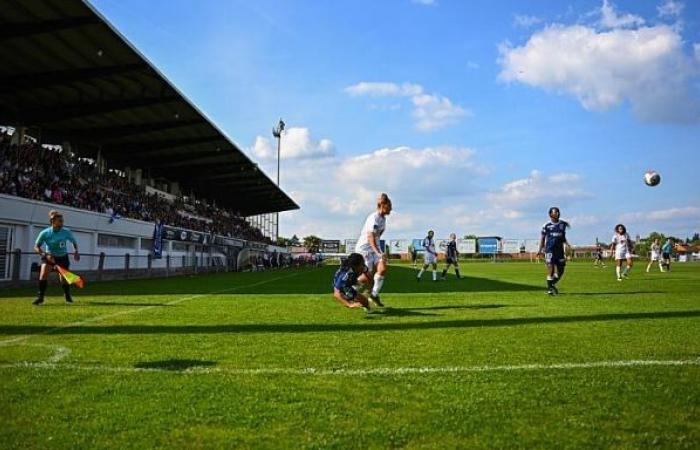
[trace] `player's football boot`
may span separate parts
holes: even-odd
[[[70,294],[66,294],[68,295],[65,295],[65,302],[68,304],[72,304],[73,302],[72,296]]]
[[[547,292],[548,295],[553,296],[555,295],[553,289],[551,288],[549,288]]]
[[[552,295],[558,295],[559,293],[558,288],[554,285],[551,287]]]
[[[384,307],[385,305],[382,303],[380,298],[379,295],[370,295],[370,300],[378,306],[380,307]]]
[[[44,300],[45,299],[41,296],[38,296],[32,303],[33,305],[38,306],[42,304],[43,304]]]

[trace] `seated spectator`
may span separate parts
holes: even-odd
[[[188,202],[183,196],[172,201],[147,192],[144,187],[134,184],[118,171],[110,170],[100,174],[95,164],[84,158],[79,158],[64,149],[54,146],[43,146],[31,143],[12,145],[8,135],[0,132],[0,193],[69,206],[116,216],[152,222],[160,220],[167,225],[226,236],[267,243],[272,243],[259,229],[252,226],[238,213],[211,205],[204,201]]]

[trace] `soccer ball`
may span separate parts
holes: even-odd
[[[660,184],[661,178],[659,174],[655,171],[647,171],[644,176],[644,181],[646,185],[652,187],[656,186]]]

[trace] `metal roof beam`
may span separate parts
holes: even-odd
[[[189,120],[180,120],[150,123],[144,123],[104,127],[67,129],[62,128],[54,133],[49,134],[60,134],[73,137],[77,140],[86,140],[102,142],[135,136],[152,132],[165,131],[193,126],[207,123],[201,116],[200,118]]]
[[[139,63],[102,67],[98,67],[53,71],[5,77],[0,77],[0,92],[10,92],[21,89],[43,89],[78,82],[118,75],[148,68],[148,65],[143,61]]]
[[[117,151],[121,156],[126,154],[135,158],[135,163],[138,163],[138,158],[160,153],[164,150],[219,142],[226,143],[224,136],[218,135],[216,136],[210,136],[190,138],[174,139],[155,141],[146,141],[136,144],[129,144],[121,145],[117,143],[111,144],[102,149]]]
[[[75,119],[125,110],[151,106],[164,103],[171,103],[182,99],[177,95],[172,94],[163,96],[140,98],[96,101],[82,104],[64,105],[24,111],[19,113],[21,121],[24,125],[36,125],[52,123]]]
[[[31,36],[39,34],[50,33],[54,33],[58,31],[91,25],[100,23],[99,17],[92,15],[91,16],[41,21],[37,22],[13,23],[5,23],[0,29],[0,41]]]

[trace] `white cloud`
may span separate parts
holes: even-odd
[[[675,18],[679,17],[682,13],[685,6],[683,2],[678,1],[674,0],[667,0],[657,7],[658,15],[661,17]]]
[[[486,174],[486,170],[473,161],[474,150],[466,148],[444,146],[440,147],[417,149],[407,147],[385,148],[369,153],[349,158],[340,165],[339,174],[342,180],[349,183],[363,186],[377,192],[381,190],[394,191],[400,190],[403,196],[429,200],[431,192],[444,196],[463,192],[469,183],[456,183],[455,180],[468,176],[477,176]]]
[[[646,23],[642,17],[628,13],[618,14],[614,5],[607,0],[603,0],[603,3],[600,9],[600,25],[605,28],[611,28],[609,29],[640,26]]]
[[[551,206],[555,206],[562,202],[566,202],[590,197],[581,187],[581,178],[578,174],[566,173],[561,173],[546,175],[537,170],[533,170],[528,177],[512,181],[505,184],[497,191],[493,192],[489,196],[496,206],[503,207],[522,207],[536,206],[545,210]]]
[[[437,6],[438,4],[437,0],[411,0],[412,2],[413,3],[422,5],[427,6]]]
[[[700,207],[690,206],[683,207],[677,207],[659,210],[654,210],[642,212],[632,212],[623,214],[620,218],[623,221],[631,222],[640,221],[650,221],[659,222],[680,221],[695,220],[700,221]]]
[[[285,130],[282,138],[281,155],[282,159],[299,159],[320,158],[332,156],[335,151],[334,145],[332,141],[328,139],[314,140],[308,128],[292,127]],[[276,158],[276,143],[270,139],[262,136],[257,136],[255,141],[251,149],[252,154],[257,158],[267,160]]]
[[[606,1],[603,8],[606,25],[615,29],[602,31],[587,25],[552,25],[533,34],[524,45],[514,47],[508,44],[501,44],[499,62],[502,68],[498,78],[506,82],[517,82],[555,92],[574,96],[587,110],[602,111],[628,102],[636,116],[645,121],[656,122],[697,122],[700,118],[700,95],[697,85],[700,68],[700,61],[685,53],[682,37],[677,29],[668,25],[642,26],[632,29],[618,27],[639,25],[639,21],[625,15],[619,16]]]
[[[513,25],[523,28],[529,28],[534,26],[542,22],[542,19],[538,17],[532,15],[516,14],[513,19]]]
[[[371,96],[375,97],[392,96],[411,96],[418,95],[423,93],[423,89],[420,85],[409,83],[400,84],[388,82],[361,82],[343,89],[352,96]]]
[[[427,94],[421,85],[410,83],[399,84],[388,82],[361,82],[347,87],[343,90],[348,94],[355,97],[363,96],[376,97],[402,97],[409,98],[413,106],[412,115],[414,119],[416,128],[421,131],[429,131],[455,124],[462,118],[470,116],[471,112],[464,108],[455,104],[448,98],[439,94]]]

